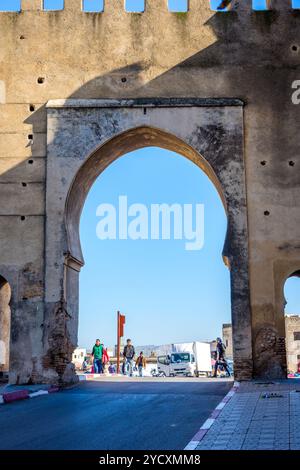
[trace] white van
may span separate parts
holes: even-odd
[[[194,354],[188,353],[172,353],[171,355],[157,356],[157,369],[159,374],[165,376],[170,377],[178,375],[189,376],[194,376],[196,368],[196,363]]]
[[[178,343],[172,345],[172,353],[165,355],[157,356],[157,369],[159,374],[165,376],[198,376],[204,374],[211,374],[212,370],[210,349],[210,345],[206,343],[195,342],[191,343]]]

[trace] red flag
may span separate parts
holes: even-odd
[[[124,329],[125,319],[125,315],[120,314],[119,319],[119,323],[120,321],[119,327],[120,337],[123,337],[124,335]]]

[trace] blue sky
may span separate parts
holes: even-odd
[[[84,0],[84,11],[103,11],[105,0]],[[125,7],[127,11],[143,11],[144,7],[144,0],[125,0]],[[4,8],[11,10],[19,10],[21,0],[0,0],[0,9]],[[168,0],[169,9],[179,11],[186,11],[187,0]],[[63,9],[64,0],[44,0],[44,9]]]
[[[116,311],[120,310],[126,314],[126,336],[130,336],[136,344],[160,344],[168,342],[213,338],[220,333],[222,322],[230,321],[229,273],[223,262],[221,255],[226,231],[226,215],[218,194],[210,181],[199,168],[185,158],[169,151],[158,148],[146,148],[125,155],[108,167],[93,185],[86,201],[81,219],[81,242],[86,264],[80,275],[80,311],[79,344],[89,346],[97,335],[109,345],[114,344]],[[118,195],[127,195],[129,204],[137,202],[149,205],[153,203],[203,203],[205,207],[205,243],[202,251],[185,251],[183,240],[99,240],[96,236],[96,226],[99,219],[96,215],[96,207],[103,202],[118,204]]]
[[[84,11],[103,11],[104,0],[84,0]],[[168,0],[169,9],[172,11],[186,11],[187,0]],[[126,0],[126,11],[138,11],[143,10],[144,6],[144,0]],[[16,10],[20,10],[20,0],[0,0],[0,9]],[[44,3],[46,9],[59,9],[63,8],[63,0],[45,0],[45,5]],[[266,0],[253,0],[253,8],[258,10],[266,8]],[[210,4],[212,9],[215,10],[221,2],[221,0],[207,0]],[[295,8],[300,8],[300,0],[292,0],[292,6]],[[147,0],[152,1],[154,0]]]
[[[287,304],[285,310],[286,314],[300,314],[300,278],[292,277],[286,281],[284,289],[285,298],[287,302]]]

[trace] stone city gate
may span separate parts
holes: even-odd
[[[44,11],[40,0],[23,0],[21,12],[0,12],[0,28],[5,39],[0,48],[0,292],[2,357],[9,357],[10,379],[11,383],[44,382],[72,382],[75,378],[70,361],[77,337],[79,271],[83,263],[78,232],[80,213],[86,195],[96,177],[114,160],[128,151],[148,145],[155,145],[174,150],[197,164],[210,178],[216,186],[227,212],[228,228],[223,255],[231,274],[232,316],[234,339],[235,372],[238,379],[257,377],[280,378],[286,375],[283,285],[286,278],[300,269],[300,204],[299,139],[296,126],[300,110],[290,97],[299,79],[300,14],[285,0],[267,2],[265,11],[253,12],[251,1],[231,2],[227,12],[213,12],[206,0],[189,0],[189,11],[179,14],[168,11],[166,0],[147,0],[145,11],[138,13],[126,13],[122,0],[109,0],[101,13],[83,13],[78,0],[66,0],[63,11]]]
[[[115,159],[135,149],[147,146],[158,146],[172,150],[187,157],[201,168],[212,179],[220,194],[228,214],[228,235],[223,254],[230,268],[232,292],[232,314],[235,342],[239,352],[236,356],[236,370],[240,377],[250,378],[252,374],[251,341],[251,325],[248,278],[248,244],[243,151],[243,104],[238,100],[162,99],[156,100],[135,100],[82,100],[50,101],[47,105],[48,116],[47,137],[46,250],[45,305],[47,313],[48,342],[52,346],[47,356],[58,358],[56,352],[61,346],[66,356],[68,352],[73,350],[77,340],[78,296],[79,271],[83,263],[79,237],[79,223],[81,211],[88,191],[99,174]],[[56,337],[60,318],[63,326],[65,316],[67,328],[63,335]],[[60,301],[66,306],[61,308]]]

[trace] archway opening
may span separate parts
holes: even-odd
[[[0,381],[5,381],[8,379],[9,365],[10,336],[11,312],[10,305],[11,293],[11,289],[9,284],[5,278],[0,275]]]
[[[285,320],[286,342],[286,352],[288,376],[291,377],[300,377],[300,298],[299,294],[300,290],[300,269],[289,276],[284,285],[285,309]]]
[[[185,157],[196,164],[209,178],[218,192],[225,209],[227,208],[227,202],[221,184],[212,167],[206,159],[192,147],[176,136],[157,128],[146,126],[140,126],[121,133],[106,141],[103,145],[96,149],[79,169],[72,183],[68,196],[66,204],[66,217],[65,217],[67,236],[68,253],[74,262],[78,264],[79,269],[84,263],[81,247],[79,232],[80,219],[85,200],[92,185],[98,177],[109,165],[122,156],[135,150],[153,146],[172,151]],[[227,259],[227,252],[224,254]]]
[[[84,357],[88,356],[97,337],[107,346],[112,365],[116,360],[116,313],[119,309],[126,317],[124,340],[129,337],[133,340],[137,354],[142,349],[149,363],[147,374],[157,367],[157,358],[171,350],[173,344],[192,343],[196,341],[208,344],[213,356],[216,347],[215,338],[222,337],[223,323],[227,328],[231,320],[230,287],[230,273],[222,258],[222,253],[227,227],[227,217],[220,191],[205,172],[178,152],[157,146],[146,146],[128,153],[124,152],[120,158],[109,165],[95,180],[88,194],[80,220],[80,241],[85,264],[80,273],[79,348],[74,352],[73,360],[79,369]],[[176,223],[176,210],[170,214],[170,232],[165,239],[161,234],[153,240],[151,214],[156,204],[176,207],[181,213],[181,238]],[[184,207],[189,205],[196,216],[196,204],[204,208],[204,227],[199,227],[199,249],[195,249],[196,238],[187,240],[185,230]],[[97,229],[107,214],[109,204],[113,208],[111,213],[116,215],[116,230],[108,227],[110,219],[106,218],[108,237],[97,235]],[[120,227],[120,205],[124,203],[126,197],[127,225],[127,237],[124,236],[124,227]],[[148,217],[147,224],[147,234],[141,225],[146,213]],[[229,348],[229,362],[232,363],[232,343]],[[197,222],[194,218],[191,227],[196,227]],[[135,230],[130,225],[135,219]],[[138,222],[135,217],[142,214]]]

